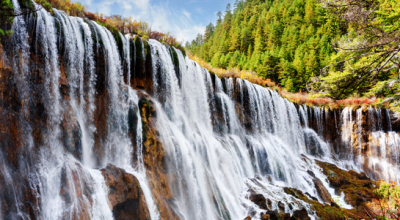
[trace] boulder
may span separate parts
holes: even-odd
[[[138,180],[134,175],[128,173],[124,170],[116,167],[116,166],[109,164],[106,168],[101,170],[102,174],[105,178],[106,184],[109,188],[109,204],[112,210],[114,218],[120,220],[125,220],[134,219],[143,220],[150,219],[150,216],[146,201]]]
[[[285,204],[280,201],[279,200],[278,205],[279,211],[280,209],[283,213],[285,210]]]
[[[268,211],[265,213],[261,213],[261,216],[260,216],[262,220],[268,220],[266,219],[274,220],[278,220],[279,218],[279,213],[278,215],[277,211]]]
[[[318,202],[318,199],[317,198],[312,196],[307,192],[304,194],[306,195],[311,199]]]
[[[314,184],[318,194],[321,199],[326,203],[330,203],[331,201],[331,196],[329,192],[325,187],[322,182],[318,179],[314,178],[313,181]]]
[[[267,205],[267,200],[262,194],[258,194],[252,193],[249,197],[250,201],[251,201],[255,204],[259,206],[260,208],[265,210],[269,210],[269,207]],[[272,202],[268,200],[269,204],[270,203]]]
[[[269,214],[266,214],[261,216],[261,220],[270,220],[271,218]]]
[[[76,162],[65,162],[61,170],[61,182],[60,195],[62,199],[64,204],[63,209],[63,219],[78,220],[86,220],[90,219],[90,212],[89,214],[90,207],[93,203],[93,200],[91,198],[91,193],[93,190],[89,183],[89,181],[84,179],[86,175],[84,170],[80,164]],[[75,207],[79,207],[79,209],[73,208]]]
[[[304,207],[303,209],[294,211],[292,218],[302,220],[308,220],[312,219],[308,216],[308,213],[306,209]]]

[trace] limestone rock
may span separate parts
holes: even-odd
[[[279,200],[278,205],[279,210],[283,211],[284,213],[285,209],[285,204],[280,201]]]
[[[329,192],[325,187],[322,182],[318,179],[314,178],[313,181],[314,184],[318,194],[321,199],[326,203],[330,203],[331,201],[331,196]]]
[[[115,219],[121,220],[136,219],[143,220],[150,219],[150,215],[144,195],[139,183],[136,177],[131,174],[125,172],[125,170],[116,167],[116,166],[109,164],[106,168],[101,170],[106,182],[106,184],[109,188],[109,204],[112,210]]]
[[[262,194],[258,194],[253,193],[249,196],[250,202],[251,200],[254,204],[258,205],[261,209],[269,210],[269,207],[267,206],[267,200]],[[268,202],[271,203],[269,200]]]
[[[266,215],[261,216],[261,220],[270,220],[271,218],[269,214],[264,214]]]
[[[312,219],[308,216],[308,213],[306,209],[304,207],[303,209],[294,211],[292,218],[302,220],[308,220]]]

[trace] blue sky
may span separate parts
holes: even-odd
[[[211,22],[215,24],[216,18],[216,13],[219,11],[224,12],[227,4],[229,3],[233,4],[236,0],[80,0],[80,2],[86,6],[90,12],[98,12],[107,15],[118,14],[127,17],[131,17],[136,20],[147,21],[151,26],[153,30],[155,30],[172,33],[178,40],[192,41],[199,32],[203,33],[207,25]]]

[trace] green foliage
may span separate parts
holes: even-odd
[[[10,19],[9,15],[14,15],[14,8],[11,0],[0,0],[0,16],[3,20],[5,18]]]
[[[324,65],[331,64],[322,71],[322,76],[311,79],[310,87],[315,91],[324,93],[335,99],[341,99],[353,96],[374,96],[382,98],[387,97],[392,97],[386,100],[391,102],[390,106],[400,105],[399,92],[400,73],[399,70],[400,62],[398,54],[400,50],[400,2],[396,0],[330,0],[323,3],[337,19],[344,18],[349,27],[347,33],[339,38],[335,45],[336,49],[338,53],[330,57],[330,60],[324,60]]]
[[[14,16],[14,8],[11,0],[0,0],[0,42],[2,38],[10,36],[12,33],[12,31],[8,29],[10,29],[10,25],[12,24]]]
[[[340,29],[339,21],[335,17],[329,16],[325,9],[318,5],[315,0],[286,0],[276,1],[268,0],[264,1],[252,0],[238,1],[233,10],[229,4],[223,17],[221,12],[215,26],[211,25],[207,26],[204,35],[199,34],[196,39],[186,46],[194,55],[198,56],[215,67],[224,68],[236,68],[254,71],[261,77],[265,79],[269,78],[293,92],[306,89],[307,82],[310,78],[319,74],[319,70],[323,67],[334,53],[331,43],[336,36],[344,34]]]
[[[382,210],[381,215],[376,217],[380,217],[380,219],[386,219],[399,218],[400,216],[400,185],[396,185],[395,181],[391,181],[391,183],[382,182],[377,190],[375,190],[375,194],[379,197],[380,201],[381,209]]]
[[[376,190],[375,193],[382,198],[385,199],[389,200],[395,198],[400,198],[400,185],[395,185],[395,183],[390,184],[385,182],[381,184],[379,189]],[[397,203],[396,205],[398,206]]]

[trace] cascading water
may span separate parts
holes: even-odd
[[[153,65],[161,68],[154,68],[154,78],[159,89],[155,91],[155,97],[162,103],[156,102],[158,113],[157,117],[158,129],[171,161],[168,165],[170,170],[174,170],[177,181],[172,182],[172,187],[176,195],[174,199],[179,209],[180,217],[184,219],[240,219],[246,216],[251,208],[246,206],[246,197],[241,194],[251,188],[269,196],[276,194],[272,206],[276,207],[279,201],[298,204],[293,210],[287,209],[288,213],[300,207],[310,208],[295,199],[283,196],[282,189],[270,190],[271,184],[295,187],[316,195],[311,178],[306,174],[308,169],[316,169],[311,163],[304,162],[301,155],[307,153],[303,132],[297,111],[294,105],[281,97],[275,92],[250,83],[240,79],[236,79],[236,86],[232,79],[220,79],[215,77],[214,87],[209,73],[203,70],[194,62],[187,58],[183,58],[182,53],[178,51],[181,87],[179,85],[173,62],[165,45],[150,39]],[[242,109],[238,112],[234,91],[239,88],[242,94],[238,98],[241,102]],[[329,156],[328,145],[321,140],[314,131],[315,141],[323,145],[324,153]],[[240,123],[239,114],[246,114],[243,120],[252,127],[249,131]],[[261,188],[256,182],[262,182]],[[212,99],[207,99],[211,95]]]
[[[399,141],[399,134],[392,131],[392,122],[390,116],[389,110],[383,111],[380,109],[362,107],[355,109],[348,107],[344,108],[340,114],[340,118],[338,118],[334,110],[333,119],[330,123],[327,118],[325,122],[321,121],[321,110],[316,107],[311,108],[315,115],[318,131],[320,124],[328,124],[333,122],[334,126],[330,125],[329,129],[332,129],[337,136],[337,140],[329,140],[337,143],[329,143],[326,147],[323,137],[317,137],[319,141],[311,141],[312,145],[320,146],[321,145],[328,151],[333,148],[329,145],[335,145],[337,148],[330,152],[332,157],[337,161],[330,161],[345,169],[352,169],[360,172],[365,171],[371,178],[378,179],[383,179],[386,181],[398,181],[398,168],[399,160],[398,153],[400,148]],[[302,105],[299,109],[300,119],[305,126],[305,130],[313,133],[313,129],[306,129],[311,120],[308,115],[308,107]],[[306,134],[306,142],[308,146],[308,139]],[[321,151],[318,155],[324,155]],[[308,152],[314,155],[316,153]]]
[[[104,27],[90,20],[69,16],[62,12],[54,9],[54,16],[41,8],[35,16],[18,17],[14,20],[11,52],[7,55],[14,74],[20,107],[17,112],[22,117],[18,119],[26,139],[21,143],[23,152],[18,159],[18,166],[10,165],[4,152],[0,151],[1,180],[12,193],[4,200],[16,207],[6,213],[0,208],[0,217],[30,219],[32,215],[40,219],[114,219],[108,197],[110,193],[100,169],[111,163],[137,178],[143,191],[152,220],[161,218],[159,203],[153,196],[159,193],[148,179],[151,170],[145,159],[146,122],[142,119],[140,103],[142,97],[148,98],[155,106],[155,128],[165,151],[165,161],[168,179],[162,183],[172,190],[172,198],[165,202],[170,205],[180,219],[243,219],[249,215],[258,220],[263,211],[248,199],[254,193],[262,194],[271,200],[271,209],[278,209],[280,203],[285,204],[284,211],[290,213],[303,208],[314,218],[315,214],[307,203],[285,193],[282,187],[293,187],[301,190],[322,203],[327,202],[319,195],[314,183],[319,180],[333,197],[336,192],[329,185],[321,169],[315,162],[315,158],[337,164],[343,168],[366,172],[373,177],[398,181],[400,157],[400,136],[392,131],[390,117],[386,116],[384,121],[381,115],[389,113],[374,108],[354,110],[350,107],[332,115],[327,108],[298,106],[283,98],[275,91],[251,83],[246,80],[234,78],[221,79],[210,73],[176,49],[151,39],[147,42],[119,33],[112,33]],[[152,89],[132,87],[140,68],[143,73],[152,69]],[[36,199],[34,214],[24,211],[24,193],[28,187]],[[332,121],[338,140],[328,139],[328,121]],[[338,195],[338,203],[346,208],[352,208],[345,203],[343,193]],[[13,185],[13,181],[26,181],[28,185]],[[35,70],[41,80],[28,75]],[[18,172],[25,174],[27,179],[17,177]],[[14,0],[14,9],[19,10],[18,2]],[[31,96],[30,91],[40,91]],[[151,55],[151,67],[147,62]],[[388,128],[384,133],[384,123]]]
[[[81,18],[67,16],[64,12],[54,9],[54,17],[42,8],[36,12],[37,16],[26,19],[20,17],[16,18],[13,27],[15,33],[12,38],[15,51],[21,55],[12,58],[15,72],[22,70],[17,85],[21,88],[20,97],[22,102],[29,98],[29,94],[25,92],[32,88],[27,76],[29,67],[35,67],[36,63],[32,63],[28,53],[31,42],[27,33],[30,24],[35,23],[34,50],[37,56],[43,56],[43,82],[36,85],[42,89],[39,98],[44,105],[48,120],[41,134],[43,141],[39,149],[38,155],[33,156],[29,161],[38,161],[26,166],[28,170],[22,170],[28,178],[29,185],[40,200],[39,205],[36,210],[40,219],[75,219],[79,218],[102,219],[113,219],[113,215],[108,203],[108,189],[104,182],[104,178],[98,168],[110,163],[115,164],[136,176],[140,182],[147,201],[152,219],[158,219],[158,215],[147,181],[142,159],[138,161],[135,167],[131,163],[133,146],[129,138],[127,125],[129,108],[137,109],[135,115],[139,115],[138,104],[139,100],[135,93],[123,81],[120,58],[114,38],[109,31],[95,23]],[[111,103],[109,107],[108,135],[106,139],[105,157],[99,158],[94,152],[94,148],[96,127],[93,114],[96,110],[96,80],[94,53],[93,48],[98,48],[101,43],[106,54],[106,72],[108,77],[107,81]],[[6,218],[16,219],[18,215],[22,220],[31,218],[17,207],[14,214],[9,211],[2,216]],[[141,145],[142,135],[140,117],[138,117],[136,144]],[[11,181],[11,177],[3,159],[1,159],[5,178]],[[73,130],[74,137],[70,137],[64,133],[71,126]],[[129,57],[129,44],[125,43],[124,47],[125,55]],[[27,142],[32,134],[31,128],[27,126]],[[67,86],[67,93],[61,95],[60,88]],[[20,204],[20,195],[16,195],[14,204]],[[13,1],[15,10],[19,10],[19,2]],[[32,148],[33,143],[24,143],[24,147]],[[120,36],[127,42],[125,36]],[[128,63],[128,77],[130,71]]]

